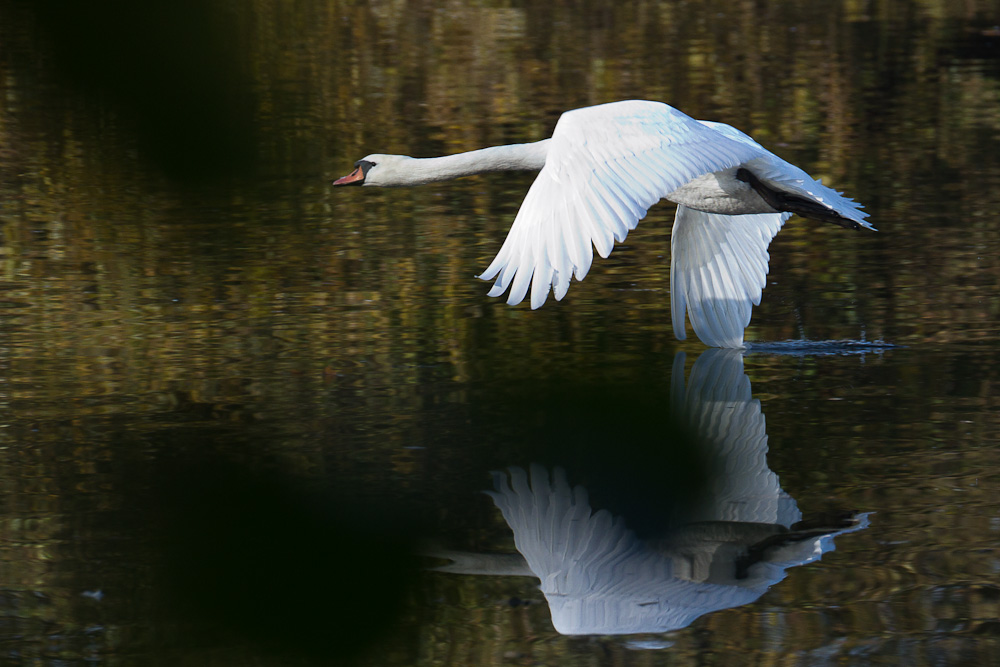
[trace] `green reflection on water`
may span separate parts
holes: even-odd
[[[160,437],[181,427],[222,431],[227,448],[306,480],[351,477],[424,510],[454,539],[502,545],[503,525],[476,496],[488,468],[531,457],[517,438],[537,425],[490,401],[558,379],[636,387],[668,381],[673,348],[667,294],[670,206],[660,206],[562,302],[533,313],[486,297],[487,285],[474,279],[498,250],[531,176],[491,175],[416,190],[332,192],[327,183],[372,150],[431,155],[546,137],[562,110],[622,98],[661,99],[698,118],[726,121],[751,133],[769,148],[865,203],[881,233],[864,237],[794,219],[772,244],[770,282],[747,338],[883,338],[920,349],[857,361],[758,358],[746,364],[772,433],[771,465],[803,505],[844,504],[878,513],[890,538],[873,529],[812,571],[796,571],[759,606],[713,616],[674,638],[677,659],[736,650],[749,661],[840,645],[923,660],[933,638],[949,657],[985,663],[997,655],[993,569],[997,470],[992,458],[1000,275],[996,211],[1000,209],[1000,103],[995,2],[885,3],[370,3],[256,3],[230,11],[225,40],[253,124],[252,170],[201,185],[177,178],[135,134],[142,122],[105,99],[66,91],[45,45],[45,22],[20,9],[0,23],[0,386],[5,607],[4,650],[33,659],[95,656],[122,665],[153,644],[139,622],[153,607],[141,556],[123,560],[119,526],[129,470],[171,450]],[[504,606],[504,599],[538,600],[532,582],[449,583],[433,577],[412,594],[411,625],[375,663],[490,663],[529,657],[549,664],[593,661],[594,646],[554,636],[541,605]],[[194,664],[204,655],[173,636],[167,640]],[[622,662],[641,660],[614,642],[601,649]],[[216,661],[249,665],[253,648]],[[101,602],[80,593],[108,589]]]

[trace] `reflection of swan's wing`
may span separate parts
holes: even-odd
[[[685,340],[685,311],[690,318],[692,327],[701,341],[710,346],[729,348],[743,347],[744,330],[751,320],[752,305],[759,305],[768,270],[768,245],[792,213],[737,215],[712,214],[678,205],[671,238],[670,284],[672,324],[676,338]]]
[[[592,514],[585,490],[581,487],[569,488],[563,471],[556,469],[551,483],[546,469],[533,464],[530,482],[521,468],[511,468],[509,486],[505,473],[493,473],[496,491],[488,492],[512,529],[516,546],[541,582],[541,588],[549,604],[554,626],[562,634],[612,634],[665,631],[685,626],[704,613],[754,601],[767,587],[754,588],[687,581],[676,577],[672,558],[648,548],[625,526],[623,520],[603,510]]]
[[[617,239],[620,243],[654,203],[698,176],[736,166],[767,153],[762,147],[725,135],[662,103],[634,101],[584,108],[564,113],[555,127],[544,166],[528,192],[500,252],[480,277],[487,280],[498,277],[489,294],[497,297],[509,288],[508,304],[518,304],[526,294],[531,282],[531,308],[542,306],[551,287],[559,300],[568,290],[571,275],[582,281],[591,266],[594,246],[602,257],[607,257]]]
[[[643,550],[643,546],[625,526],[624,521],[603,510],[592,514],[586,491],[581,485],[571,489],[561,468],[556,468],[550,485],[548,470],[532,464],[530,485],[526,473],[519,467],[510,468],[510,485],[507,484],[507,475],[501,472],[493,473],[495,491],[488,492],[514,533],[516,547],[525,558],[532,571],[542,579],[543,590],[553,590],[563,595],[591,591],[602,582],[601,568],[606,568]]]
[[[743,373],[743,358],[740,350],[709,349],[698,358],[692,369],[686,391],[681,390],[675,381],[673,390],[675,406],[710,446],[715,469],[710,490],[709,502],[691,521],[733,521],[751,523],[779,524],[787,527],[799,520],[801,515],[794,500],[782,490],[777,476],[768,468],[766,423],[758,400],[752,399],[749,378]],[[674,378],[679,374],[675,364]]]

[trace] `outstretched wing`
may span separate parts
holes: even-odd
[[[742,347],[744,330],[751,320],[752,305],[760,304],[762,290],[765,286],[769,260],[768,245],[791,214],[787,213],[736,215],[711,214],[678,205],[671,237],[671,255],[670,284],[672,325],[677,339],[685,339],[685,315],[686,311],[699,339],[707,345],[728,348]]]
[[[648,101],[626,101],[575,110],[562,115],[553,133],[545,165],[529,190],[500,252],[480,277],[485,280],[497,278],[489,296],[499,296],[509,289],[507,304],[519,304],[531,286],[531,308],[538,308],[545,302],[551,286],[557,300],[566,295],[572,274],[582,281],[591,266],[595,246],[599,255],[607,258],[616,240],[621,242],[656,201],[698,176],[733,167],[766,153],[757,145],[726,136],[667,105]]]

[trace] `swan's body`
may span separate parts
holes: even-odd
[[[497,297],[509,289],[508,304],[518,304],[531,289],[531,308],[541,307],[551,288],[558,300],[567,293],[572,275],[582,281],[591,266],[594,247],[603,258],[611,252],[615,240],[621,242],[654,203],[664,198],[679,204],[671,238],[671,309],[675,335],[684,340],[686,312],[698,337],[709,346],[743,347],[743,331],[750,321],[752,304],[759,304],[768,268],[767,246],[792,212],[853,228],[872,228],[858,205],[762,147],[747,135],[725,124],[693,119],[665,104],[647,101],[625,101],[568,111],[561,116],[551,138],[533,143],[493,147],[446,157],[428,158],[373,154],[359,160],[353,173],[335,181],[334,185],[409,186],[492,171],[541,170],[528,192],[500,252],[479,278],[497,280],[489,294]]]

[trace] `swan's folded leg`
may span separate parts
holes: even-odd
[[[701,341],[710,346],[732,348],[744,347],[743,333],[751,318],[752,305],[759,304],[762,290],[766,284],[769,255],[766,248],[791,213],[736,215],[711,214],[678,205],[671,238],[671,275],[670,282],[672,323],[677,339],[685,339],[685,313],[690,318],[693,329]]]
[[[736,179],[747,183],[764,199],[767,204],[778,211],[794,213],[803,217],[836,224],[847,229],[858,230],[862,228],[862,222],[843,216],[825,203],[772,188],[766,185],[749,170],[742,168],[736,172]],[[863,223],[866,228],[871,228],[870,224]]]

